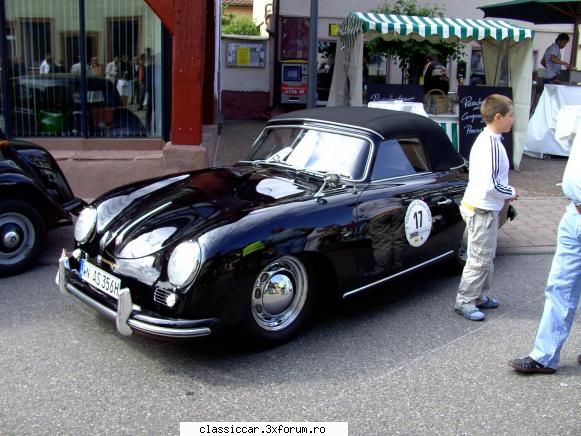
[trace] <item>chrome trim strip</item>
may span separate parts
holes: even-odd
[[[364,286],[345,293],[343,294],[342,298],[344,299],[356,293],[390,280],[407,273],[413,270],[417,269],[448,256],[455,252],[451,249],[450,251],[415,266],[399,272],[393,275]]]
[[[376,184],[395,181],[396,182],[402,179],[408,179],[413,177],[422,176],[433,174],[435,173],[431,171],[425,171],[423,172],[393,177],[378,179],[370,181],[371,184]]]
[[[371,133],[379,137],[383,140],[384,138],[380,133],[374,130],[364,127],[360,126],[341,123],[322,119],[308,118],[287,118],[283,120],[272,120],[272,124],[267,124],[264,129],[277,127],[288,126],[297,127],[305,124],[295,124],[298,123],[311,123],[317,125],[330,125],[339,127],[347,130],[364,131]],[[287,122],[289,124],[282,124]],[[277,124],[280,122],[281,124]]]

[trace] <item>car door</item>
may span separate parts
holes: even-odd
[[[457,232],[458,212],[447,172],[432,172],[427,152],[419,136],[385,140],[377,145],[376,157],[372,167],[370,181],[361,194],[357,209],[359,237],[365,241],[363,255],[358,258],[358,268],[361,286],[366,286],[446,256],[451,255],[453,245],[451,235]]]

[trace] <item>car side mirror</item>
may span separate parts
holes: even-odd
[[[342,182],[341,176],[337,174],[333,173],[329,173],[324,176],[323,183],[319,190],[314,194],[314,198],[318,199],[324,196],[324,191],[328,188],[335,188],[341,186]]]

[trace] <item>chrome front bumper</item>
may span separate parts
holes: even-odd
[[[203,323],[210,323],[216,320],[183,320],[152,317],[141,312],[140,308],[133,304],[130,291],[127,287],[120,290],[119,295],[117,311],[110,308],[86,294],[72,283],[67,282],[67,274],[74,273],[70,266],[68,253],[63,249],[59,262],[59,266],[56,281],[62,294],[67,296],[72,295],[76,297],[84,303],[108,317],[116,321],[116,326],[119,333],[126,336],[131,335],[134,330],[159,337],[176,338],[191,338],[209,335],[212,330],[207,326],[198,326]]]

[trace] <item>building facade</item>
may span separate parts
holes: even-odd
[[[9,138],[27,139],[45,146],[54,154],[70,177],[73,189],[80,184],[99,185],[98,189],[77,191],[78,195],[92,196],[119,184],[166,172],[206,165],[216,140],[218,109],[217,69],[219,3],[212,0],[43,0],[0,0],[1,63],[0,88],[1,105],[0,124],[3,135]]]

